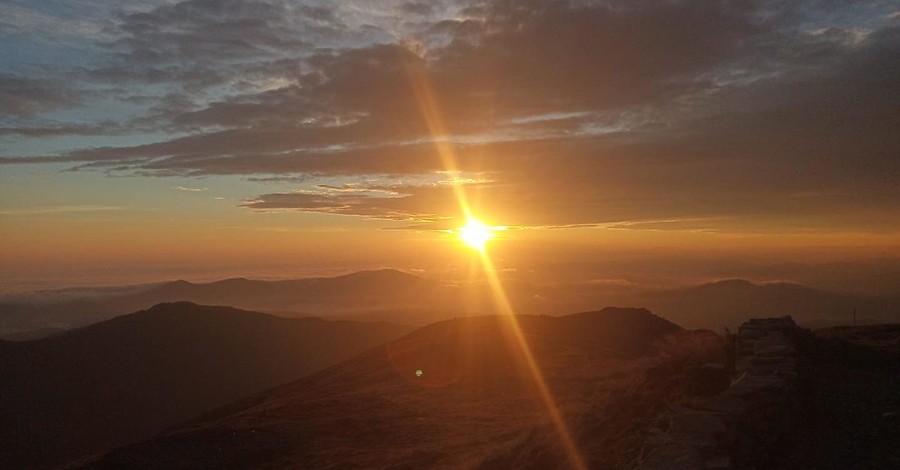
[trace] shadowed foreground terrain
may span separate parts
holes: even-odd
[[[569,463],[521,352],[510,317],[480,316],[439,322],[313,375],[231,405],[150,440],[115,450],[87,466],[91,468],[233,468],[270,466],[274,468],[567,468]],[[519,324],[583,458],[593,468],[624,468],[639,449],[638,436],[666,401],[677,400],[690,391],[689,366],[721,354],[719,338],[710,332],[689,332],[644,310],[607,308],[602,311],[557,317],[518,316]]]
[[[796,430],[774,450],[769,467],[777,469],[900,469],[900,359],[900,324],[831,328],[816,330],[801,343],[801,354],[804,358],[800,374],[802,413]]]
[[[148,310],[128,315],[49,338],[27,342],[0,342],[0,469],[46,466],[148,437],[172,425],[244,397],[303,376],[409,332],[407,327],[382,323],[333,322],[314,318],[288,319],[225,307],[207,307],[184,302],[158,305]]]

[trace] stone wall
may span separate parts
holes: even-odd
[[[661,415],[645,440],[637,466],[640,470],[755,469],[759,461],[764,460],[770,445],[791,428],[798,409],[797,364],[797,336],[800,331],[790,316],[778,318],[753,319],[741,325],[736,338],[736,354],[735,371],[729,388],[718,395],[693,401],[688,406],[672,405]]]

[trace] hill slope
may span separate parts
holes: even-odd
[[[289,319],[224,307],[209,307],[186,303],[160,304],[153,308],[41,340],[20,343],[0,342],[0,403],[4,403],[0,423],[0,467],[17,467],[33,463],[49,464],[147,437],[176,423],[248,395],[293,380],[408,332],[408,327],[381,323],[332,322],[313,318]]]
[[[552,468],[566,465],[539,393],[522,358],[510,318],[488,316],[465,318],[436,323],[311,376],[232,405],[162,436],[113,451],[90,468],[214,468],[271,466],[275,468],[522,468],[517,456],[527,455],[533,468]],[[578,441],[591,443],[583,448],[589,461],[596,465],[608,455],[622,427],[640,426],[640,413],[653,413],[653,406],[637,406],[635,414],[610,404],[611,389],[632,383],[648,365],[659,363],[654,344],[669,334],[686,334],[677,326],[642,309],[609,309],[561,317],[521,316],[517,319],[549,386]],[[623,396],[629,400],[642,396],[640,386]]]

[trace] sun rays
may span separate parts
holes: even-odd
[[[555,426],[561,443],[566,450],[571,466],[579,470],[588,468],[577,448],[551,391],[545,380],[538,364],[522,331],[504,288],[485,249],[487,242],[493,238],[495,231],[503,228],[487,226],[474,217],[464,184],[453,184],[454,194],[460,209],[466,220],[466,224],[456,231],[461,241],[478,252],[481,266],[491,287],[492,297],[496,310],[510,322],[520,354],[521,359],[527,367],[548,414]],[[425,124],[433,138],[439,156],[445,171],[453,173],[459,172],[459,166],[452,144],[445,139],[448,133],[443,121],[437,99],[424,66],[419,63],[408,63],[408,70],[411,88],[415,96]]]

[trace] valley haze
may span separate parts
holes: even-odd
[[[142,285],[51,290],[0,296],[0,337],[10,340],[35,339],[152,307],[158,303],[186,301],[209,305],[227,305],[290,318],[318,317],[332,319],[367,321],[387,321],[405,325],[418,326],[455,317],[498,313],[489,284],[485,279],[452,281],[428,278],[396,270],[383,269],[327,278],[309,278],[277,281],[236,278],[206,283],[192,283],[183,280]],[[786,282],[756,283],[739,279],[729,279],[680,288],[650,288],[612,283],[608,285],[595,282],[538,284],[512,278],[504,281],[509,298],[518,313],[558,315],[618,305],[637,305],[646,307],[682,325],[719,331],[725,328],[735,329],[747,317],[772,315],[789,310],[801,324],[813,327],[840,325],[853,321],[854,310],[859,324],[900,322],[900,295],[876,295],[844,294]]]

